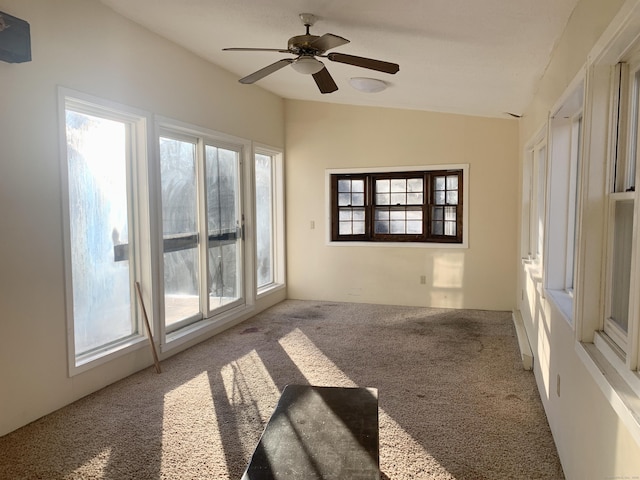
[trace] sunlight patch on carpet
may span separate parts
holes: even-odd
[[[106,447],[84,464],[71,472],[69,476],[71,478],[83,478],[88,474],[104,476],[105,470],[110,460],[112,451],[112,447]]]
[[[273,399],[279,397],[280,393],[258,353],[253,349],[251,352],[222,367],[221,374],[229,404],[236,407],[243,406],[252,409],[257,416],[264,421],[269,419],[274,407]]]
[[[219,434],[218,423],[214,406],[208,374],[204,372],[166,393],[164,397],[164,409],[162,431],[162,451],[161,470],[163,474],[168,472],[171,478],[187,478],[195,471],[208,471],[211,467],[211,457],[210,452],[223,450],[222,440]],[[215,466],[216,471],[223,475],[228,476],[227,465],[221,462]],[[196,450],[192,445],[199,445]]]
[[[415,478],[424,478],[428,475],[439,480],[456,479],[446,469],[381,408],[379,412],[380,434],[380,470],[390,478],[394,478],[395,471],[407,472]],[[352,380],[313,343],[300,329],[296,328],[278,341],[282,347],[311,385],[324,386],[355,387],[359,386]],[[378,387],[375,385],[361,385],[361,387]],[[380,391],[380,398],[384,396],[384,391]]]

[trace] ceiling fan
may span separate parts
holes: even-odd
[[[329,33],[319,36],[310,34],[310,27],[314,25],[316,18],[313,14],[304,13],[299,15],[302,22],[306,29],[306,34],[292,37],[288,40],[288,47],[284,49],[260,48],[224,48],[225,51],[269,51],[296,55],[296,58],[288,58],[280,60],[257,71],[239,80],[242,84],[251,84],[277,71],[289,64],[299,73],[312,75],[321,93],[330,93],[339,89],[323,62],[315,57],[326,58],[331,61],[352,65],[395,75],[399,70],[398,64],[368,58],[334,52],[325,54],[329,50],[349,43],[348,39]]]

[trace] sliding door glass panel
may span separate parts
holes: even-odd
[[[242,261],[241,208],[239,181],[239,152],[210,145],[205,146],[208,255],[207,285],[209,296],[209,310],[213,311],[236,302],[243,297],[242,280]]]
[[[129,193],[127,185],[127,153],[129,149],[129,126],[125,123],[66,109],[67,167],[68,171],[71,267],[75,349],[76,357],[137,334],[137,325],[131,311],[131,295],[132,275],[130,270],[132,251],[128,247],[131,240],[129,232]]]
[[[257,287],[260,288],[274,283],[273,224],[273,193],[272,189],[273,179],[272,175],[273,167],[272,157],[265,155],[255,154],[255,191],[256,225],[256,249],[257,263],[256,267],[257,275]]]
[[[198,220],[196,170],[196,142],[160,137],[160,162],[161,172],[164,278],[164,314],[166,329],[171,330],[201,318],[199,294],[200,275],[197,220]]]

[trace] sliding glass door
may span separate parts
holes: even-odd
[[[243,239],[240,147],[221,145],[205,137],[188,135],[164,130],[159,140],[163,239],[164,318],[166,331],[170,332],[216,314],[244,302],[243,279]]]

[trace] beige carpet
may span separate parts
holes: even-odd
[[[284,386],[289,383],[343,386],[366,386],[379,388],[380,422],[380,463],[383,479],[496,479],[539,480],[564,478],[532,374],[522,369],[510,313],[295,301],[286,301],[242,324],[162,363],[163,373],[158,376],[152,367],[125,379],[0,439],[0,479],[239,479]]]

